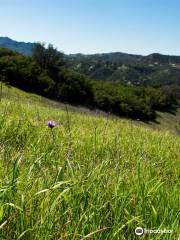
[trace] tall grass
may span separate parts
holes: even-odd
[[[138,239],[133,230],[138,226],[148,229],[172,229],[174,234],[146,234],[141,238],[148,239],[178,239],[179,223],[179,210],[178,205],[179,197],[179,171],[178,167],[180,152],[180,142],[179,138],[167,132],[158,132],[131,124],[125,120],[109,119],[104,117],[73,113],[43,106],[34,101],[30,103],[21,100],[3,99],[0,104],[1,115],[0,120],[0,239],[17,240],[54,240],[58,239],[77,240],[90,239],[99,240]],[[46,125],[49,118],[54,120],[59,124],[53,130],[53,135]]]

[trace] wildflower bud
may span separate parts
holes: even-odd
[[[50,120],[49,122],[48,120],[48,127],[52,129],[53,128],[57,125],[56,124],[54,121]]]

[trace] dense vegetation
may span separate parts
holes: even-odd
[[[80,104],[81,103],[86,104],[90,101],[92,101],[92,96],[91,89],[90,85],[84,76],[78,73],[68,70],[64,68],[63,58],[63,54],[60,53],[50,45],[49,45],[47,49],[41,44],[37,44],[34,53],[32,57],[28,57],[6,49],[0,49],[0,64],[1,78],[3,77],[4,80],[14,86],[18,87],[27,91],[32,91],[42,95],[48,97],[65,101],[76,104]]]
[[[170,108],[171,104],[174,100],[173,97],[163,93],[162,90],[148,87],[149,88],[139,87],[129,87],[109,82],[103,82],[99,81],[93,83],[93,87],[95,96],[95,102],[99,108],[121,116],[124,116],[132,118],[149,119],[155,119],[156,115],[154,110],[166,110]]]
[[[175,96],[169,93],[167,89],[163,90],[159,88],[131,86],[127,86],[112,82],[99,81],[93,81],[81,74],[71,70],[66,67],[67,63],[64,54],[58,51],[50,44],[47,48],[42,44],[39,43],[35,45],[32,56],[25,56],[7,49],[0,49],[0,68],[1,80],[19,88],[29,91],[57,100],[74,104],[85,105],[92,108],[96,108],[122,116],[134,118],[139,118],[145,120],[154,120],[156,117],[155,110],[168,110],[176,100]]]
[[[128,240],[137,239],[133,230],[138,226],[148,229],[173,230],[173,234],[146,234],[143,239],[152,240],[164,239],[162,240],[178,239],[179,225],[179,211],[178,206],[179,190],[178,167],[180,152],[178,137],[162,131],[158,132],[135,125],[128,121],[83,114],[61,110],[45,104],[40,97],[19,92],[17,96],[11,93],[13,89],[3,88],[4,92],[0,107],[0,232],[0,239],[15,240],[54,240],[58,239],[67,240],[83,240],[87,239],[100,240]],[[58,124],[53,130],[47,128],[47,122],[50,118]]]

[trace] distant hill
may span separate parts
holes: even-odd
[[[112,52],[112,53],[92,54],[88,55],[84,54],[77,53],[79,54],[72,54],[68,55],[68,57],[72,62],[74,61],[86,63],[89,62],[95,62],[93,63],[100,62],[110,62],[114,64],[140,64],[180,64],[180,56],[165,55],[157,53],[154,53],[146,56],[140,55],[130,54],[119,52]]]
[[[7,48],[17,52],[21,53],[25,55],[29,55],[28,56],[32,54],[32,50],[34,45],[33,43],[18,42],[11,39],[7,37],[0,37],[0,48]]]
[[[84,54],[73,54],[65,55],[66,66],[72,69],[87,76],[92,79],[97,80],[103,80],[120,82],[125,84],[136,85],[171,85],[173,84],[180,85],[180,56],[163,55],[158,53],[154,53],[146,56],[130,54],[119,52],[115,52],[111,53],[93,54],[88,55]],[[0,37],[0,47],[7,48],[29,56],[32,54],[34,43],[17,42],[7,37]]]
[[[110,53],[94,54],[87,55],[85,54],[79,54],[81,53],[76,54],[72,54],[68,55],[69,59],[72,61],[77,61],[90,62],[103,61],[101,62],[108,61],[114,63],[123,63],[130,64],[140,62],[143,58],[143,56],[142,55],[138,55],[130,54],[119,52],[112,52],[114,53]]]
[[[126,84],[145,85],[159,85],[180,84],[180,56],[176,56],[164,55],[156,53],[145,56],[139,55],[135,55],[123,53],[105,53],[103,54],[95,54],[91,55],[75,54],[68,55],[68,66],[73,69],[88,76],[89,78],[99,80],[105,80],[116,81],[121,82]]]

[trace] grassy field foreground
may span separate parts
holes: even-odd
[[[125,120],[111,119],[101,116],[91,116],[86,114],[61,110],[44,106],[36,101],[31,101],[3,98],[0,104],[0,230],[0,239],[17,240],[21,239],[28,240],[50,240],[63,239],[74,240],[93,239],[98,240],[139,239],[178,239],[179,227],[179,190],[178,167],[180,152],[180,139],[176,136],[164,131],[157,132],[131,123]],[[135,235],[134,230],[137,226],[149,229],[173,230],[173,234],[147,234],[140,237]],[[58,124],[52,131],[47,126],[47,120],[55,120]]]

